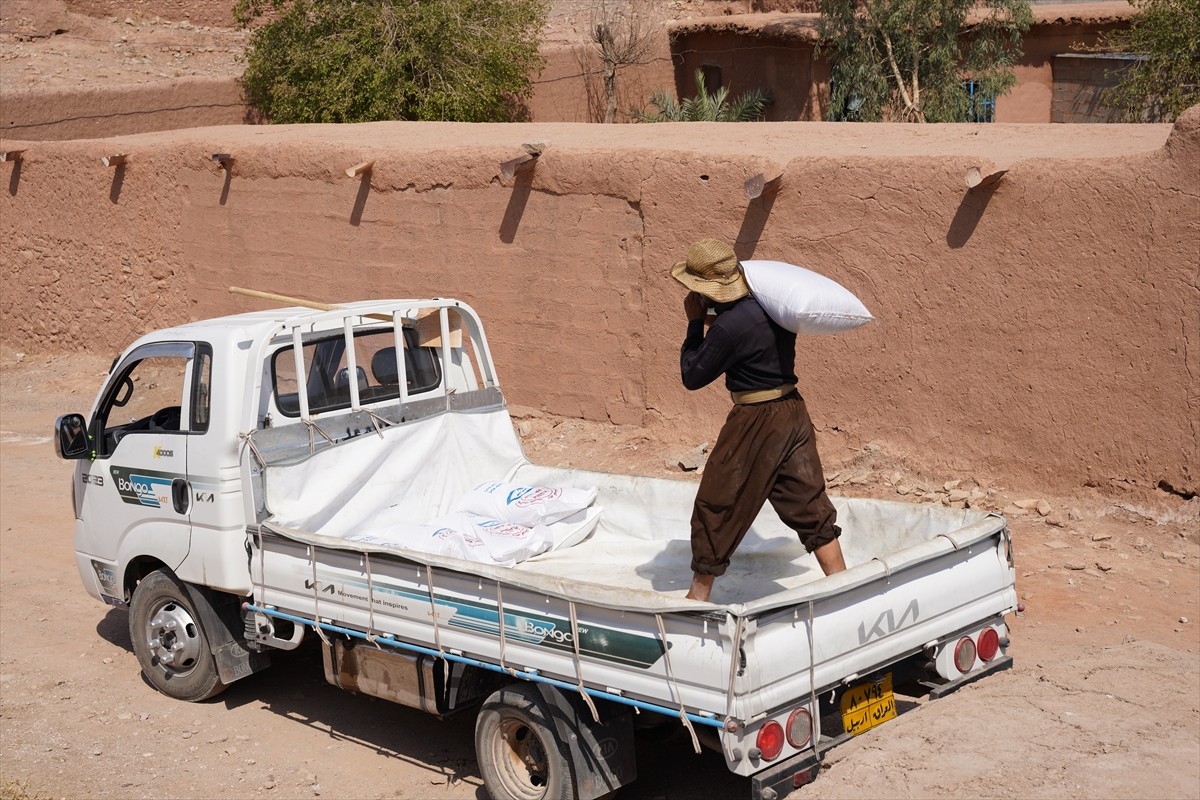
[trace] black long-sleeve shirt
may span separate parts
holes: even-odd
[[[681,375],[684,386],[690,390],[699,389],[724,374],[727,389],[732,392],[768,389],[797,381],[794,364],[796,335],[777,325],[751,295],[732,302],[715,305],[717,316],[705,335],[704,320],[689,321],[686,338],[681,349]]]

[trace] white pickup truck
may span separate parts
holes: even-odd
[[[314,631],[329,683],[439,715],[475,709],[477,766],[493,798],[595,798],[635,779],[634,731],[654,723],[684,727],[698,753],[706,745],[749,782],[753,798],[777,798],[815,778],[827,749],[971,680],[1011,665],[1005,616],[1017,607],[1010,539],[1002,516],[964,509],[835,497],[848,569],[827,578],[767,505],[707,604],[684,599],[690,576],[689,520],[697,483],[540,466],[526,461],[508,413],[478,316],[462,302],[438,299],[369,301],[321,311],[292,307],[190,323],[144,335],[115,360],[88,417],[68,413],[56,421],[58,455],[78,461],[73,483],[77,569],[90,595],[128,611],[132,644],[148,682],[171,697],[197,702],[268,666],[270,652],[294,649]],[[454,509],[460,497],[487,481],[596,490],[587,537],[508,564],[486,563],[389,537],[388,530],[422,525]]]

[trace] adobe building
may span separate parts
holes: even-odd
[[[260,122],[242,95],[239,55],[249,35],[234,28],[228,0],[10,0],[3,6],[4,33],[0,35],[9,50],[4,85],[0,87],[0,130],[17,139],[58,140],[109,136],[206,125]],[[629,122],[632,110],[645,108],[653,91],[672,88],[680,98],[695,94],[694,70],[705,69],[710,88],[726,84],[734,94],[752,88],[768,88],[775,99],[768,120],[823,120],[827,118],[829,65],[816,51],[819,17],[813,0],[681,0],[660,6],[665,28],[654,27],[653,45],[636,63],[621,67],[617,75],[617,122]],[[1123,0],[1104,2],[1033,3],[1036,21],[1026,37],[1023,57],[1016,69],[1017,87],[995,101],[993,120],[1000,122],[1106,121],[1097,96],[1121,58],[1072,50],[1073,46],[1094,44],[1103,33],[1125,25],[1136,10]],[[600,122],[605,114],[601,68],[588,35],[593,20],[584,4],[557,4],[541,45],[545,63],[526,107],[534,122]],[[88,55],[88,43],[121,56],[107,67],[78,72],[72,65]]]
[[[766,118],[775,121],[815,121],[828,119],[830,64],[819,48],[819,13],[765,13],[712,17],[676,22],[669,26],[670,49],[674,59],[676,91],[680,97],[695,96],[695,71],[702,70],[709,90],[725,85],[733,96],[754,89],[767,89],[775,100]],[[1114,83],[1113,73],[1127,62],[1124,56],[1083,52],[1098,43],[1103,35],[1127,24],[1136,9],[1122,0],[1118,2],[1033,3],[1034,23],[1024,37],[1023,55],[1015,67],[1017,84],[1008,94],[995,98],[990,121],[1033,123],[1109,121],[1109,113],[1099,104],[1099,90]]]

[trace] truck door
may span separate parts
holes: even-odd
[[[93,461],[84,464],[79,497],[79,521],[76,549],[93,561],[103,593],[118,601],[123,600],[123,587],[114,584],[129,559],[146,554],[176,569],[190,549],[192,496],[186,467],[189,435],[207,428],[208,393],[196,388],[204,371],[196,365],[199,351],[201,365],[210,363],[211,349],[206,345],[184,342],[147,344],[133,351],[114,367],[88,426],[95,447]]]

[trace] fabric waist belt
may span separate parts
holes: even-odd
[[[774,388],[736,392],[731,392],[732,399],[735,404],[754,404],[777,399],[783,397],[794,390],[796,385],[792,383],[787,383]]]

